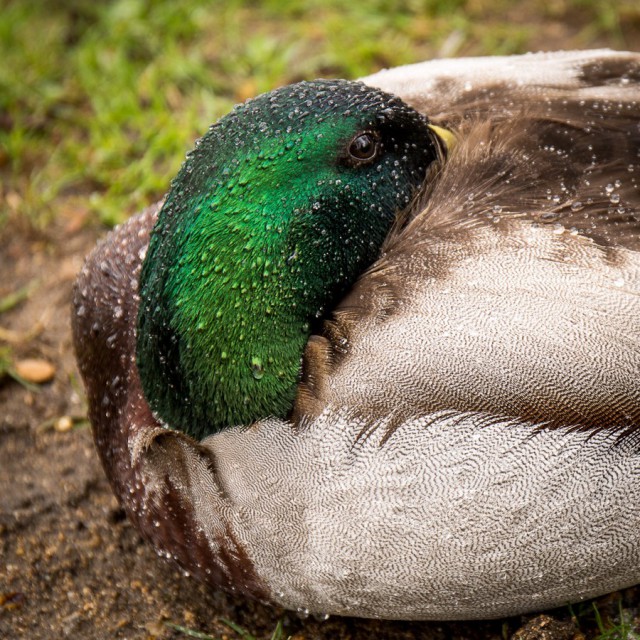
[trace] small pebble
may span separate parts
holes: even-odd
[[[158,621],[153,622],[149,622],[144,625],[147,632],[154,638],[160,638],[164,636],[167,629],[162,622]]]
[[[53,364],[43,359],[25,359],[15,362],[15,373],[28,382],[39,384],[47,382],[53,379],[56,370]]]
[[[55,431],[62,433],[67,432],[71,430],[73,426],[73,419],[69,416],[62,416],[55,421],[54,426]]]

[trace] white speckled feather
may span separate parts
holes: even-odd
[[[436,618],[461,619],[512,615],[523,610],[540,609],[636,583],[640,564],[639,457],[631,447],[615,446],[616,437],[606,432],[590,438],[585,434],[543,430],[536,432],[532,425],[505,420],[493,423],[480,414],[437,414],[403,424],[384,445],[380,445],[381,428],[373,438],[357,441],[358,424],[329,410],[300,435],[294,435],[286,423],[268,420],[247,432],[238,429],[210,439],[207,445],[213,451],[233,508],[233,522],[258,569],[283,606],[321,612],[410,619]]]

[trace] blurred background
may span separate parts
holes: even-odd
[[[539,640],[640,639],[640,587],[542,615],[487,622],[419,624],[332,618],[327,622],[300,620],[294,615],[205,588],[155,556],[128,521],[113,496],[96,457],[72,349],[69,322],[71,287],[86,255],[109,227],[162,197],[195,139],[237,102],[286,83],[318,77],[356,78],[384,68],[439,57],[523,53],[529,51],[603,47],[640,51],[640,0],[180,0],[0,0],[0,363],[0,638],[92,638],[161,639],[200,638],[368,640],[372,638],[407,639]]]
[[[141,0],[98,2],[92,0],[12,1],[0,1],[0,230],[10,218],[42,229],[55,217],[67,217],[74,226],[93,219],[111,226],[162,195],[193,141],[236,102],[286,83],[318,77],[355,78],[383,68],[439,57],[520,53],[531,51],[604,46],[632,50],[640,49],[640,1],[631,0],[379,0],[346,2],[342,0],[184,0],[180,2]]]

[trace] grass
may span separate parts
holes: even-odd
[[[195,138],[235,103],[284,83],[321,76],[357,77],[384,67],[413,62],[438,55],[507,54],[548,46],[547,40],[540,37],[540,25],[566,24],[571,41],[561,39],[556,46],[589,46],[595,43],[627,48],[640,29],[640,11],[635,0],[601,3],[596,0],[535,0],[525,7],[511,0],[371,0],[365,3],[345,3],[341,0],[188,0],[178,3],[143,0],[116,0],[100,3],[84,0],[37,2],[0,0],[3,18],[0,24],[0,153],[0,229],[13,219],[41,229],[57,218],[74,215],[112,225],[161,196]]]
[[[596,601],[592,601],[574,605],[568,607],[570,615],[576,626],[585,636],[594,640],[640,640],[640,628],[638,624],[638,619],[634,620],[632,610],[623,608],[623,597],[618,597],[616,602],[606,602],[606,596],[603,600],[604,604],[604,609],[608,611],[608,615],[603,615]],[[616,610],[615,615],[610,612],[615,606]]]
[[[195,638],[199,640],[220,640],[220,638],[179,625],[166,621],[165,626],[189,638]],[[229,620],[223,619],[219,621],[230,629],[242,640],[258,640],[255,636],[237,624]],[[279,620],[269,640],[289,640],[285,634],[282,620]]]
[[[621,601],[619,601],[619,613],[617,617],[614,621],[605,624],[602,619],[596,604],[592,603],[595,618],[598,629],[598,634],[594,640],[640,640],[640,632],[637,626],[633,622],[629,613],[623,610]]]
[[[13,352],[10,338],[14,337],[13,332],[5,330],[1,325],[2,314],[11,310],[29,297],[37,285],[37,281],[31,281],[30,283],[4,296],[0,297],[0,383],[6,375],[8,376],[26,388],[32,391],[37,391],[38,387],[26,381],[17,374],[13,366]]]

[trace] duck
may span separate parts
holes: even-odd
[[[495,618],[548,609],[640,583],[640,53],[594,50],[429,61],[382,71],[357,81],[325,80],[297,83],[251,99],[214,124],[189,154],[163,200],[116,227],[89,255],[74,285],[72,320],[74,345],[96,446],[107,479],[130,520],[155,550],[207,585],[301,613],[412,620],[449,620]]]

